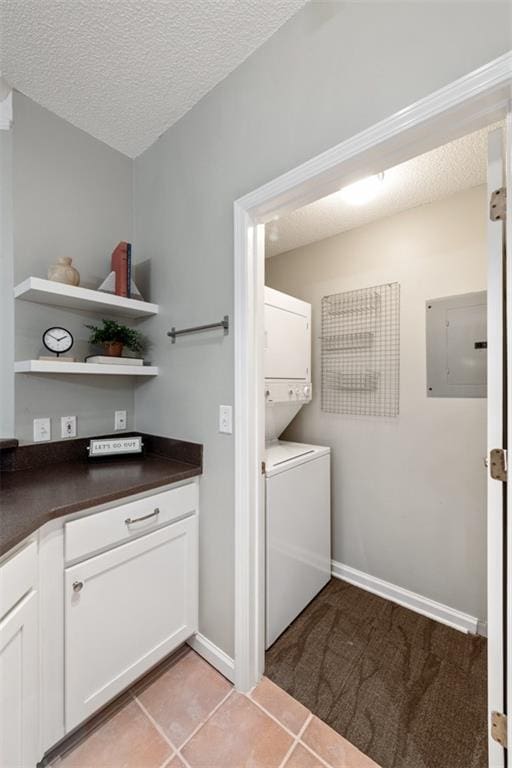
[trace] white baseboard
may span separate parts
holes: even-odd
[[[487,622],[479,621],[478,622],[477,634],[478,634],[484,637],[487,637],[488,631]]]
[[[221,673],[225,677],[232,682],[234,681],[234,660],[200,633],[197,633],[187,641],[188,645]]]
[[[331,564],[332,577],[338,578],[389,600],[402,606],[461,631],[474,634],[486,634],[486,624],[476,618],[445,605],[385,581],[333,560]]]

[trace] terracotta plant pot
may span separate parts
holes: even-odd
[[[123,343],[118,341],[109,341],[103,342],[104,350],[106,355],[118,357],[122,356],[123,348]]]

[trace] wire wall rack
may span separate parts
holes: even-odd
[[[326,296],[322,298],[321,363],[321,409],[326,412],[350,415],[396,417],[399,413],[400,383],[400,283],[389,283],[383,285]]]

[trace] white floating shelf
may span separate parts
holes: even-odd
[[[15,362],[15,373],[37,373],[66,374],[84,374],[134,376],[157,376],[159,372],[158,366],[151,366],[129,365],[83,363],[71,362],[47,361],[37,360],[25,360]]]
[[[140,318],[158,314],[159,310],[158,305],[152,303],[124,297],[80,287],[67,285],[36,277],[29,277],[15,287],[14,294],[15,298],[36,303],[93,312],[104,312],[108,315],[129,318]]]

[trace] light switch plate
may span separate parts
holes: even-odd
[[[39,418],[33,420],[33,442],[51,441],[51,423],[50,418]]]
[[[77,420],[76,416],[62,416],[61,419],[61,438],[71,438],[76,437],[77,433]]]
[[[117,430],[122,430],[126,429],[127,421],[127,414],[126,410],[115,410],[115,421],[114,428],[117,432]]]
[[[219,405],[219,433],[232,434],[232,406],[226,405]]]

